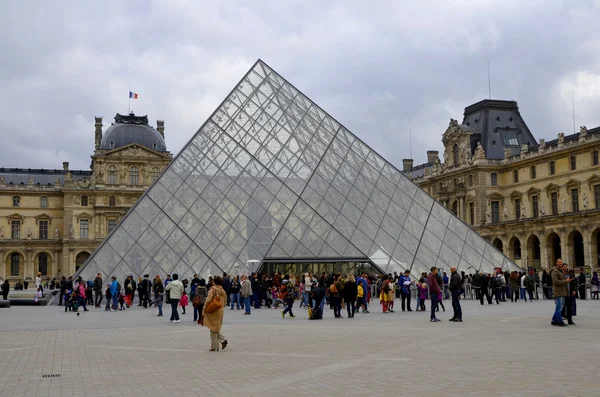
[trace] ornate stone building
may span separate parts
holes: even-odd
[[[428,151],[428,163],[413,167],[413,160],[404,160],[404,172],[430,194],[522,267],[548,268],[559,256],[572,267],[584,267],[587,271],[598,268],[600,240],[600,127],[589,130],[583,125],[578,133],[567,135],[559,133],[557,139],[536,141],[519,112],[517,103],[512,101],[485,100],[465,108],[462,124],[452,119],[442,138],[444,146],[443,162],[439,159],[437,151]]]
[[[156,129],[149,125],[147,116],[124,115],[116,114],[114,123],[103,133],[102,117],[95,118],[95,150],[91,158],[91,170],[70,170],[68,162],[63,163],[63,170],[0,168],[0,255],[3,264],[0,268],[0,278],[14,281],[34,278],[38,271],[48,278],[65,275],[72,275],[102,240],[108,235],[131,206],[172,160],[172,155],[167,150],[164,137],[164,121],[158,120]]]

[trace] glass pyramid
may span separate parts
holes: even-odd
[[[205,277],[226,271],[237,274],[252,271],[246,265],[249,260],[279,259],[283,262],[306,260],[330,260],[370,262],[384,272],[411,270],[414,275],[427,270],[433,265],[445,269],[455,264],[467,272],[492,271],[496,267],[512,269],[517,267],[492,246],[263,62],[259,59],[159,178],[145,193],[116,228],[91,256],[78,274],[89,280],[99,271],[106,276],[178,274],[185,278],[197,273]]]

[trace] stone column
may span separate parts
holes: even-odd
[[[548,256],[546,244],[546,235],[542,233],[538,233],[538,237],[540,241],[540,264],[541,268],[551,268],[551,264],[548,263]]]
[[[587,226],[583,226],[582,233],[584,247],[584,265],[591,267],[592,271],[595,270],[594,264],[592,258],[592,233]]]
[[[4,280],[7,278],[7,270],[6,256],[5,258],[6,252],[3,250],[5,249],[0,248],[0,259],[1,263],[0,270],[0,277],[3,281]]]

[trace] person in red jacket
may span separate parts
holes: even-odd
[[[431,301],[431,309],[430,322],[439,322],[440,320],[436,318],[435,314],[438,304],[438,295],[441,291],[437,281],[438,270],[435,266],[431,268],[431,272],[427,278],[427,282],[429,290],[429,294]]]

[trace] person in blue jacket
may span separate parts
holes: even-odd
[[[112,301],[113,305],[112,306],[113,311],[117,311],[118,298],[119,292],[120,294],[119,288],[119,284],[115,276],[112,276],[112,281],[110,289]]]

